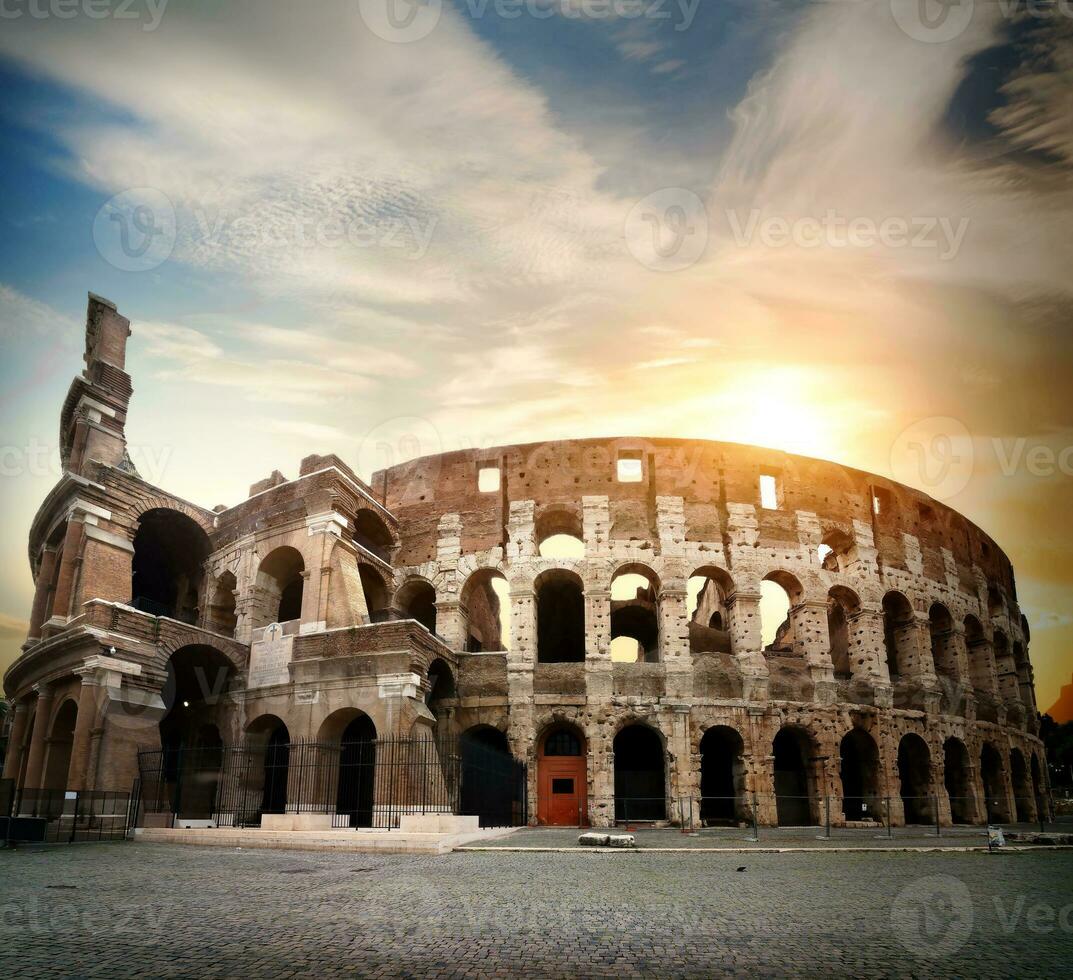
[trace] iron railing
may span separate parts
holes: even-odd
[[[851,838],[943,836],[968,834],[983,837],[988,826],[1028,832],[1072,828],[1073,821],[1063,820],[1071,827],[1061,827],[1047,796],[989,796],[881,795],[859,796],[768,794],[738,793],[732,796],[638,797],[615,797],[615,823],[631,827],[655,824],[677,826],[685,832],[711,833],[717,836],[741,834],[747,839],[756,839],[759,835]]]
[[[67,791],[55,789],[32,789],[23,788],[17,794],[14,801],[8,835],[9,841],[22,839],[48,843],[67,843],[93,841],[122,840],[126,838],[130,820],[130,794],[110,791]],[[27,828],[26,836],[21,838],[17,830],[19,826]],[[44,821],[44,826],[33,827],[32,821]]]
[[[204,821],[219,826],[259,826],[264,814],[301,813],[330,814],[332,827],[394,828],[406,814],[445,813],[478,815],[482,826],[519,825],[526,821],[526,766],[508,755],[455,739],[384,738],[340,743],[313,741],[167,749],[139,753],[140,797],[137,820],[140,826],[171,826],[177,821]]]

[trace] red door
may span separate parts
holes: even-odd
[[[559,731],[546,738],[538,759],[538,822],[545,825],[562,826],[579,826],[587,824],[586,762],[582,741],[571,732]]]

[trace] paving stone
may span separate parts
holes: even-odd
[[[1073,852],[1046,850],[1019,853],[645,854],[475,852],[442,857],[233,850],[145,844],[108,844],[0,852],[0,976],[31,980],[64,976],[240,977],[515,977],[840,975],[1018,977],[1066,975],[1073,953],[1070,919]],[[310,867],[316,875],[281,874],[294,867]],[[73,890],[49,889],[55,883],[76,884]]]

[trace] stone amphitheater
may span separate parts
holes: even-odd
[[[28,536],[35,592],[26,646],[3,680],[15,712],[3,775],[24,788],[129,791],[139,771],[138,754],[170,746],[318,744],[390,738],[470,739],[527,763],[525,822],[606,826],[622,820],[736,822],[782,824],[835,823],[974,823],[1034,819],[1048,791],[1024,618],[1019,610],[1013,570],[1002,550],[969,520],[918,491],[852,468],[751,446],[659,438],[584,439],[454,452],[412,460],[360,479],[339,457],[310,455],[292,479],[274,471],[236,505],[206,509],[143,481],[129,460],[124,430],[133,387],[124,362],[130,327],[111,302],[89,295],[84,372],[73,381],[61,411],[62,478],[41,505]]]

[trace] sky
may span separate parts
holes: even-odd
[[[59,405],[80,361],[87,290],[110,298],[133,323],[127,363],[135,389],[127,431],[133,459],[144,477],[202,505],[233,504],[276,467],[292,478],[303,455],[335,451],[363,474],[417,454],[547,439],[628,434],[736,440],[829,459],[902,480],[958,509],[990,533],[1013,559],[1043,710],[1073,675],[1073,393],[1073,185],[1073,19],[1065,8],[976,0],[945,8],[914,0],[328,0],[310,3],[137,0],[5,5],[0,42],[0,396],[4,437],[0,462],[0,664],[17,654],[33,594],[25,550],[31,516],[56,478]]]

